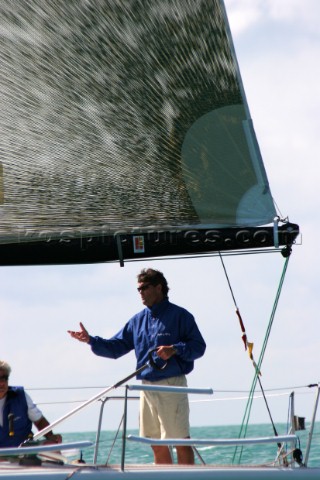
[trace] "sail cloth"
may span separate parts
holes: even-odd
[[[121,233],[156,231],[265,225],[271,222],[276,214],[263,164],[245,98],[229,32],[223,3],[218,0],[93,0],[30,0],[0,3],[0,83],[1,87],[0,130],[1,171],[0,194],[0,244],[5,245],[44,242],[65,239],[111,237]]]

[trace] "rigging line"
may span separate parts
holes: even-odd
[[[277,291],[276,296],[271,315],[269,321],[265,337],[263,346],[260,355],[258,363],[258,368],[260,369],[263,359],[267,344],[270,334],[273,321],[278,303],[284,280],[285,274],[286,273],[290,255],[284,259],[285,261],[279,284]],[[253,397],[258,377],[258,371],[256,371],[252,382],[251,390],[250,395],[248,400],[239,434],[239,437],[243,436],[244,437],[246,436],[250,414],[253,400]],[[240,463],[243,447],[241,450],[238,461]],[[237,446],[234,453],[233,460],[234,462],[237,450]]]
[[[106,460],[105,465],[108,465],[109,463],[110,457],[113,450],[119,434],[119,432],[124,420],[124,414],[123,414],[119,424],[118,428],[114,437],[113,442],[109,451],[109,453]]]
[[[225,265],[220,251],[218,252],[224,271],[229,287],[233,300],[234,304],[236,308],[237,311],[238,309],[237,304],[235,298],[231,285],[228,274],[227,273]]]
[[[253,363],[255,369],[255,373],[254,380],[250,393],[248,401],[247,406],[250,405],[244,436],[246,435],[247,429],[255,388],[257,381],[258,381],[265,403],[269,416],[271,423],[275,436],[279,436],[278,435],[271,413],[264,391],[260,377],[260,368],[262,363],[263,355],[260,354],[258,365],[255,363],[252,352],[252,347],[253,345],[248,342],[243,321],[235,299],[235,298],[227,272],[221,255],[219,251],[219,255],[224,271],[229,287],[236,309],[236,313],[238,317],[241,329],[243,334],[242,339],[245,345],[245,349],[249,348],[249,356]],[[272,322],[269,321],[267,332],[264,343],[265,347],[267,343],[266,341],[266,337],[269,338]],[[278,287],[277,297],[273,309],[273,315],[270,317],[273,318],[280,293]],[[243,428],[244,422],[243,422],[240,430],[239,437],[241,436]],[[281,288],[283,283],[284,274],[282,274],[282,282],[280,282]],[[284,270],[286,270],[287,261],[285,264]],[[236,446],[235,453],[233,460],[235,457],[237,448]],[[280,448],[282,444],[278,444],[278,448]],[[246,411],[248,411],[246,407]],[[240,457],[241,459],[241,452]],[[241,450],[242,453],[242,447]]]
[[[31,391],[42,391],[63,390],[76,390],[93,389],[97,389],[102,390],[100,389],[106,388],[106,384],[101,386],[82,386],[60,387],[25,387],[26,390]],[[264,391],[267,392],[277,391],[284,390],[293,390],[309,388],[313,387],[317,387],[319,385],[316,383],[311,383],[313,384],[289,386],[285,387],[265,388]],[[249,393],[251,390],[243,390],[235,389],[237,390],[231,389],[226,390],[214,389],[215,393]],[[110,398],[118,398],[118,396],[111,395]]]
[[[237,401],[248,400],[248,396],[239,396],[237,397],[227,397],[204,399],[189,400],[189,403],[193,403],[197,404],[204,403],[213,403],[229,401]],[[287,397],[292,393],[290,392],[285,392],[281,393],[265,395],[270,398],[281,397]],[[263,398],[263,396],[257,393],[254,395],[254,399],[259,399]],[[214,393],[216,394],[216,390]]]
[[[290,257],[290,254],[287,258],[286,256],[285,262],[280,280],[275,299],[267,330],[263,345],[260,355],[258,363],[259,368],[262,363],[267,345],[269,338],[275,315],[279,300],[282,288]]]
[[[269,406],[263,389],[262,386],[260,378],[258,374],[257,377],[261,390],[263,397],[265,401],[266,406],[270,419],[274,433],[275,436],[278,436],[278,433],[273,420]],[[278,448],[281,448],[281,443],[278,443]]]
[[[197,404],[204,403],[214,403],[218,402],[248,400],[249,395],[244,396],[232,397],[226,397],[205,399],[201,399],[189,400],[189,403],[193,403]],[[69,399],[71,400],[51,401],[36,401],[37,405],[57,405],[61,404],[82,403],[87,400],[75,399]],[[288,396],[292,393],[287,391],[281,393],[267,394],[266,397],[270,398]],[[107,399],[110,400],[123,400],[125,396],[108,396]],[[263,395],[256,392],[253,398],[255,399],[259,399],[263,398]],[[140,396],[130,396],[127,400],[139,400]],[[214,393],[217,393],[216,389]]]
[[[242,333],[242,339],[246,350],[248,349],[250,358],[256,371],[260,374],[260,371],[257,365],[254,360],[252,352],[253,347],[253,343],[248,342],[246,333],[243,321],[238,307],[235,298],[229,277],[227,273],[223,259],[220,252],[219,251],[219,255],[224,271],[229,287],[233,300],[236,309],[236,313],[240,324],[240,326]]]

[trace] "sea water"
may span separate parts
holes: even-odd
[[[245,446],[244,448],[232,446],[200,446],[196,448],[205,463],[218,464],[251,464],[272,463],[277,456],[277,443]],[[100,436],[97,463],[103,464],[108,463],[121,463],[123,437],[122,432],[102,431]],[[195,439],[230,438],[239,438],[240,426],[223,426],[195,427],[191,429],[191,436]],[[125,463],[153,463],[153,457],[151,447],[126,440],[125,445]],[[314,429],[311,449],[308,461],[308,466],[320,466],[320,422],[317,422]],[[257,424],[248,427],[246,437],[249,438],[263,436],[274,436],[273,428],[269,425]],[[63,433],[63,442],[90,440],[96,443],[96,432],[79,432],[75,433]],[[309,434],[308,425],[305,430],[295,432],[299,438],[297,446],[305,455]],[[82,459],[87,463],[92,462],[94,457],[94,447],[84,449],[81,453]],[[279,436],[287,433],[287,424],[277,424],[276,429]],[[128,430],[127,434],[139,435],[137,430]],[[70,452],[75,460],[80,452]],[[196,463],[201,463],[201,459],[196,455]]]

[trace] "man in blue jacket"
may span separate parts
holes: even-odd
[[[68,331],[72,337],[89,344],[96,355],[116,359],[134,349],[137,360],[137,369],[146,364],[148,360],[150,350],[155,350],[157,357],[168,364],[162,369],[145,368],[136,376],[144,383],[155,385],[186,386],[186,375],[193,370],[195,360],[204,354],[206,345],[193,317],[187,310],[169,302],[168,295],[169,287],[163,274],[159,271],[151,269],[143,269],[138,275],[138,290],[145,308],[131,318],[119,332],[109,339],[89,335],[84,326],[80,322],[80,332]],[[189,407],[187,395],[143,391],[141,395],[140,404],[140,435],[152,438],[190,438],[189,417]],[[153,446],[155,463],[162,464],[172,463],[170,451],[166,446]],[[177,446],[178,464],[194,464],[193,449],[188,446]]]
[[[18,446],[26,440],[32,435],[32,427],[33,422],[39,431],[50,425],[37,406],[33,402],[28,394],[25,392],[23,387],[14,387],[8,385],[9,376],[11,372],[11,368],[7,362],[0,360],[0,448],[13,447]],[[60,434],[55,434],[51,431],[45,435],[46,439],[45,443],[62,443],[62,438]]]

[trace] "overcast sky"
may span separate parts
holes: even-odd
[[[0,358],[7,360],[12,366],[11,384],[24,386],[51,422],[75,408],[79,403],[57,403],[67,401],[84,401],[133,372],[136,368],[134,353],[115,361],[94,356],[89,347],[70,338],[66,330],[78,328],[79,321],[83,322],[91,334],[110,337],[142,306],[136,290],[136,275],[141,268],[149,266],[162,270],[170,285],[170,300],[187,308],[194,314],[207,343],[206,355],[196,362],[195,369],[189,376],[189,386],[212,387],[216,392],[210,403],[191,402],[191,425],[241,424],[246,401],[228,400],[230,396],[243,397],[250,388],[254,370],[241,341],[241,334],[232,299],[219,258],[198,259],[126,263],[124,269],[117,264],[47,267],[13,267],[0,269],[0,299],[1,317]],[[285,387],[284,392],[290,392],[293,386],[303,386],[319,381],[320,344],[318,276],[319,272],[318,235],[319,145],[320,79],[319,0],[225,0],[245,90],[273,195],[282,216],[300,225],[302,233],[290,259],[287,274],[262,368],[262,385],[267,390]],[[254,342],[254,355],[258,360],[284,263],[282,256],[277,254],[225,257],[225,263],[238,305],[244,321],[249,340]],[[94,405],[57,427],[57,431],[95,430],[99,406]],[[296,399],[296,413],[310,420],[315,393],[299,389]],[[286,422],[288,401],[286,397],[269,397],[271,411],[276,421]],[[263,402],[259,399],[252,413],[253,422],[268,422],[268,417]],[[119,418],[108,404],[104,426],[107,430],[116,428]],[[129,426],[137,427],[137,405],[134,405]],[[69,388],[64,390],[45,390],[52,387]],[[90,386],[97,388],[69,389]]]

